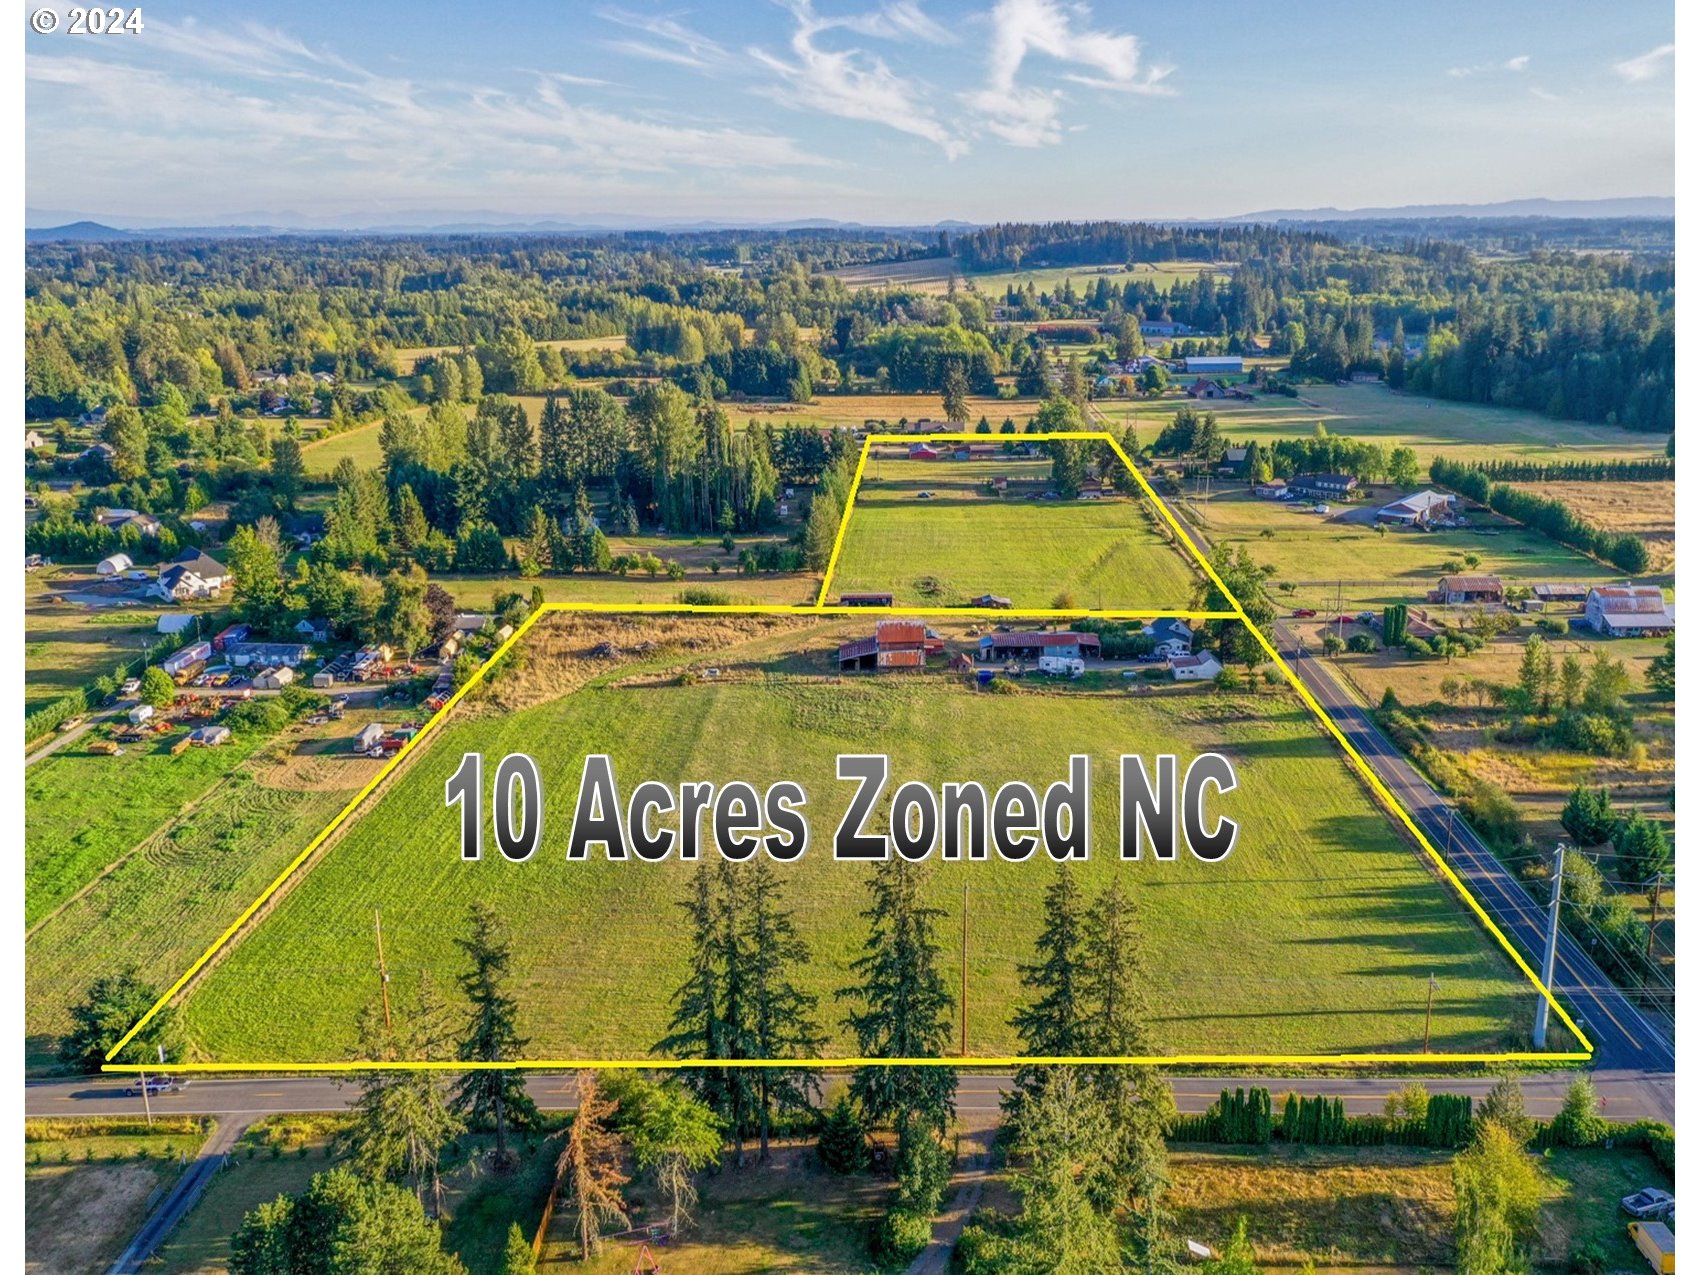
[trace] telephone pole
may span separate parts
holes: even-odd
[[[1560,842],[1555,852],[1548,926],[1542,969],[1542,981],[1546,991],[1537,1001],[1533,1035],[1533,1044],[1536,1049],[1545,1049],[1551,996],[1555,970],[1560,914],[1565,846]]]
[[[961,1024],[960,1055],[966,1059],[968,1051],[968,955],[969,895],[969,884],[965,879],[963,891],[960,980],[961,994]]]
[[[1654,875],[1650,900],[1650,922],[1648,928],[1647,955],[1650,961],[1654,951],[1654,941],[1656,930],[1659,920],[1659,910],[1661,898],[1663,872]]]
[[[1431,972],[1428,979],[1428,991],[1423,1052],[1428,1053],[1430,1049],[1430,1045],[1432,1022],[1432,1016],[1436,986],[1436,976]]]
[[[377,960],[383,1006],[387,1031],[392,1029],[390,1003],[388,993],[388,985],[389,979],[386,968],[382,941],[381,922],[381,911],[375,908],[375,929],[377,952]]]

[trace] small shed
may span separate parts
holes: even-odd
[[[311,684],[314,689],[326,689],[335,685],[335,676],[327,670],[321,670],[312,674]]]
[[[151,704],[140,704],[130,710],[127,715],[129,722],[133,725],[139,726],[153,718],[156,710]]]
[[[222,725],[209,725],[198,728],[190,733],[189,738],[193,744],[205,747],[216,747],[227,743],[231,736],[230,728]]]
[[[282,666],[264,668],[253,677],[253,684],[256,689],[265,690],[281,690],[295,681],[295,670],[286,665]]]
[[[1222,672],[1223,666],[1213,653],[1207,651],[1194,655],[1189,655],[1170,660],[1170,666],[1172,675],[1175,681],[1205,681],[1212,680]]]

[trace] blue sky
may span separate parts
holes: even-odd
[[[571,0],[506,6],[299,1],[275,7],[148,3],[139,36],[26,35],[27,204],[34,210],[197,224],[252,218],[346,225],[451,217],[772,220],[819,216],[878,223],[1073,217],[1195,217],[1265,209],[1672,194],[1674,183],[1674,14],[1670,4],[1621,3],[1517,2],[1140,4],[1054,0],[762,0],[673,6]]]

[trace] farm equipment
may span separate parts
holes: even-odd
[[[100,740],[90,744],[90,751],[96,754],[110,756],[117,755],[120,751],[119,745],[111,740]]]

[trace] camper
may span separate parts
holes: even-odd
[[[1040,673],[1078,678],[1086,671],[1083,659],[1063,656],[1042,655],[1037,663]]]
[[[1675,1275],[1675,1244],[1673,1232],[1664,1223],[1649,1221],[1635,1221],[1628,1224],[1628,1235],[1657,1275]]]

